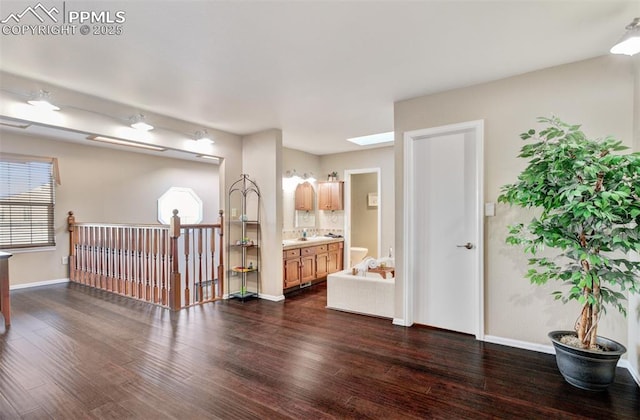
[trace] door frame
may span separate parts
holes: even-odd
[[[415,272],[418,262],[413,260],[412,255],[409,251],[416,240],[412,227],[415,216],[414,209],[413,193],[416,182],[412,175],[414,171],[413,159],[415,142],[430,137],[458,133],[462,131],[473,131],[476,149],[476,193],[474,197],[477,222],[476,236],[477,244],[474,249],[474,295],[476,320],[474,319],[476,340],[484,340],[484,222],[483,217],[484,153],[483,149],[484,141],[484,119],[405,132],[403,136],[404,144],[403,162],[404,170],[404,183],[403,200],[404,204],[403,245],[404,286],[403,291],[403,324],[410,327],[414,321],[414,308]]]
[[[347,169],[344,171],[345,187],[344,196],[345,207],[344,230],[344,250],[343,261],[350,261],[349,250],[351,246],[351,181],[352,183],[351,176],[355,174],[377,173],[377,179],[378,206],[377,211],[377,255],[381,256],[381,240],[382,202],[381,179],[381,168],[364,168],[362,169]],[[345,267],[345,269],[349,269],[352,267]]]

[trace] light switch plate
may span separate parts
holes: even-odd
[[[485,216],[487,217],[491,217],[495,216],[495,203],[491,202],[489,203],[485,203]]]

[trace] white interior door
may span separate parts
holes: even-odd
[[[479,313],[479,290],[481,278],[479,263],[481,232],[479,228],[480,219],[478,160],[477,131],[472,128],[413,137],[410,167],[412,180],[410,193],[412,197],[410,215],[411,240],[407,249],[410,267],[408,271],[413,281],[413,319],[415,323],[466,333],[479,335]]]

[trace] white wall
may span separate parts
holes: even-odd
[[[144,154],[127,152],[11,133],[3,131],[0,136],[0,153],[14,153],[58,158],[61,182],[56,188],[55,219],[56,251],[16,252],[10,262],[10,280],[12,285],[40,282],[68,278],[68,265],[61,265],[61,258],[69,254],[69,240],[66,221],[68,211],[73,211],[77,222],[129,223],[157,223],[157,199],[171,186],[192,188],[204,203],[204,223],[218,223],[218,212],[221,207],[219,188],[219,169],[217,165],[161,157]]]
[[[262,263],[260,275],[261,281],[261,294],[265,299],[283,299],[282,238],[282,210],[283,200],[281,179],[282,169],[282,131],[273,129],[243,137],[243,147],[242,151],[243,171],[256,181],[261,193],[261,259]]]
[[[518,137],[520,133],[536,126],[536,117],[556,115],[567,122],[581,124],[588,135],[596,137],[610,135],[620,138],[628,145],[632,145],[634,106],[634,81],[631,63],[628,57],[607,56],[543,70],[484,84],[402,101],[395,104],[395,145],[396,247],[397,251],[396,288],[396,318],[402,318],[405,269],[401,264],[404,251],[402,247],[403,217],[403,198],[403,132],[481,119],[485,120],[484,202],[495,202],[501,186],[514,181],[527,162],[516,157],[523,143]],[[507,224],[525,219],[523,212],[506,206],[497,206],[497,216],[485,219],[485,334],[533,343],[548,344],[547,332],[556,329],[571,329],[578,313],[576,304],[561,305],[548,295],[560,285],[553,284],[543,287],[533,286],[524,278],[527,262],[521,251],[504,243]],[[600,325],[599,333],[626,344],[628,336],[627,322],[612,309]]]

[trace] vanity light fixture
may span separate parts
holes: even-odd
[[[57,111],[61,109],[58,106],[54,105],[50,102],[50,96],[51,96],[49,92],[41,89],[29,100],[27,102],[31,105],[40,109],[50,111]]]
[[[96,141],[106,143],[124,146],[133,147],[149,150],[158,151],[164,151],[168,149],[162,147],[146,144],[133,142],[114,138],[94,135],[89,135],[87,139]]]
[[[199,144],[212,144],[216,143],[211,139],[211,137],[206,129],[205,129],[201,131],[196,131],[195,136],[195,141]]]
[[[142,114],[138,114],[131,117],[131,124],[130,124],[132,128],[143,131],[149,131],[153,129],[154,127],[146,122],[145,120],[145,116]]]
[[[376,134],[365,136],[350,138],[346,140],[361,146],[365,146],[376,145],[386,143],[394,143],[394,131]]]
[[[620,41],[609,50],[613,54],[622,54],[632,56],[640,52],[640,18],[635,18],[630,24],[625,27],[627,31]]]
[[[286,177],[291,179],[298,183],[302,182],[302,177],[300,177],[295,169],[291,170],[288,170],[286,173]]]
[[[306,181],[312,183],[316,181],[316,179],[312,172],[308,173],[304,173],[303,177],[304,181]]]

